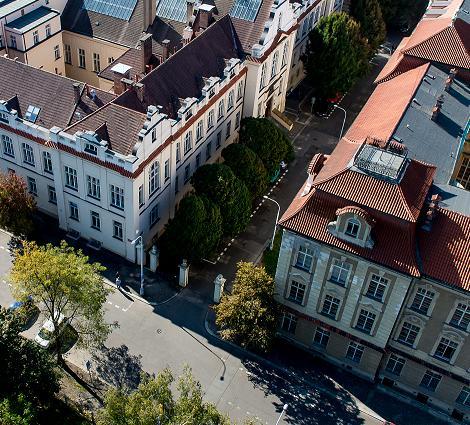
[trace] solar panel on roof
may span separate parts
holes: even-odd
[[[129,21],[137,3],[137,0],[84,0],[83,6],[86,10],[94,12],[113,17],[124,20]]]
[[[236,0],[232,7],[230,12],[230,16],[241,19],[249,21],[255,21],[257,15],[261,5],[262,0]]]
[[[159,0],[157,7],[156,15],[161,18],[182,22],[186,22],[187,4],[187,0]]]

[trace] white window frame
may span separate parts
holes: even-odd
[[[389,283],[389,279],[374,273],[372,273],[366,292],[366,296],[378,300],[382,302],[388,286],[390,282]]]
[[[79,209],[77,204],[73,202],[70,201],[69,204],[69,214],[70,218],[76,221],[79,221]]]
[[[93,52],[93,70],[95,73],[99,73],[101,71],[100,64],[100,57],[99,53]]]
[[[176,153],[175,155],[176,163],[179,163],[181,160],[181,144],[182,143],[178,142],[176,144]]]
[[[307,288],[306,284],[297,280],[292,280],[290,283],[289,292],[287,296],[287,299],[292,302],[302,305],[303,304]]]
[[[164,180],[165,182],[169,180],[170,178],[170,161],[171,160],[167,159],[164,164]]]
[[[283,47],[283,51],[281,63],[281,67],[284,67],[287,63],[287,53],[289,45],[289,43],[290,42],[286,41]]]
[[[422,287],[418,287],[413,298],[413,300],[410,305],[410,309],[424,315],[428,315],[432,305],[433,300],[436,294],[433,292],[426,289]],[[429,303],[426,308],[426,310],[422,309],[424,305],[425,307],[427,303]],[[420,297],[419,301],[416,300]]]
[[[455,309],[449,322],[450,325],[463,330],[467,331],[470,323],[470,305],[462,303],[458,303]]]
[[[469,407],[470,407],[470,387],[466,386],[464,386],[459,394],[459,395],[456,400],[456,403]]]
[[[301,244],[298,249],[297,254],[295,266],[304,270],[310,271],[313,263],[314,255],[314,251],[310,247]]]
[[[31,166],[35,166],[34,150],[33,149],[29,144],[23,142],[22,145],[23,158],[23,162]]]
[[[279,55],[279,51],[276,51],[273,56],[271,67],[271,79],[273,79],[277,74],[277,66]]]
[[[207,124],[208,130],[212,129],[212,128],[214,125],[214,111],[213,109],[209,111],[208,114]]]
[[[38,30],[34,30],[36,31],[33,31],[32,36],[33,34],[33,45],[35,45],[39,44],[39,34]]]
[[[27,177],[27,181],[29,193],[37,197],[38,196],[37,185],[36,179],[32,177],[28,176]]]
[[[156,191],[160,189],[160,165],[159,161],[155,161],[151,166],[149,172],[149,196],[152,196]]]
[[[54,46],[54,56],[55,60],[56,60],[60,59],[61,55],[60,57],[60,47],[61,46],[58,45]]]
[[[65,180],[65,185],[66,187],[71,188],[75,190],[78,190],[78,184],[77,171],[74,169],[68,166],[64,166]]]
[[[101,220],[100,215],[98,212],[94,211],[90,211],[91,227],[92,228],[96,230],[101,231]]]
[[[87,195],[95,199],[100,200],[101,198],[100,184],[100,180],[98,178],[88,175],[87,176]]]
[[[330,331],[320,327],[316,327],[313,339],[313,343],[314,345],[319,347],[326,348],[328,344],[331,335]]]
[[[197,123],[196,128],[196,143],[203,139],[203,120],[201,120]]]
[[[240,100],[243,96],[244,80],[241,80],[238,85],[237,90],[237,100]]]
[[[113,221],[113,238],[123,241],[123,224],[114,220]]]
[[[428,391],[435,392],[435,391],[439,385],[442,379],[442,375],[430,370],[426,370],[426,371],[423,376],[419,385],[419,386],[428,390]],[[433,385],[435,383],[432,387],[429,385],[432,381]],[[426,384],[425,381],[425,377],[426,379]]]
[[[184,154],[186,155],[191,151],[192,147],[192,131],[190,130],[185,134],[184,139]]]
[[[124,189],[118,186],[111,184],[110,185],[110,205],[119,209],[123,210],[124,208]]]
[[[1,138],[2,139],[3,153],[6,155],[14,158],[15,157],[13,140],[8,136],[6,135],[2,135]]]
[[[53,174],[53,170],[52,157],[50,153],[46,151],[43,151],[43,164],[44,172],[51,174]]]
[[[341,304],[341,299],[340,299],[329,294],[326,294],[323,301],[321,310],[321,314],[334,320],[336,320]]]
[[[371,334],[374,328],[375,322],[377,318],[377,315],[368,310],[364,309],[361,309],[360,311],[357,319],[355,328],[362,332],[369,334]]]
[[[217,121],[219,121],[223,118],[225,114],[225,110],[224,99],[221,99],[218,105],[218,110]]]
[[[355,218],[349,218],[346,223],[345,234],[346,235],[353,238],[358,238],[359,233],[361,228],[361,222]]]
[[[350,340],[345,357],[351,361],[358,364],[361,362],[363,354],[364,354],[365,347],[357,342],[351,341]]]
[[[57,204],[57,197],[55,189],[55,187],[49,185],[47,186],[48,192],[48,201],[53,204]]]
[[[145,198],[144,189],[144,185],[140,185],[138,191],[138,198],[139,208],[145,205]]]
[[[67,64],[71,65],[72,63],[71,46],[67,44],[64,44],[64,60],[65,64]]]
[[[84,49],[78,48],[78,64],[79,68],[86,69],[86,53]]]
[[[421,327],[406,321],[404,321],[398,333],[397,337],[397,341],[407,346],[414,347],[418,340],[420,335]],[[411,342],[409,342],[409,336],[416,334]],[[402,334],[406,337],[401,338]],[[404,335],[406,331],[406,336]]]
[[[231,110],[233,108],[234,104],[234,90],[232,90],[229,92],[227,106],[227,111]]]
[[[51,35],[51,28],[50,24],[46,24],[45,29],[46,38],[50,37]]]
[[[332,265],[330,269],[330,273],[329,280],[333,282],[342,286],[346,286],[348,282],[352,267],[352,266],[349,262],[338,259],[334,259]],[[346,274],[343,282],[342,278]],[[337,274],[337,277],[334,276]]]
[[[455,357],[457,352],[459,348],[459,343],[455,341],[449,340],[451,339],[442,336],[434,352],[434,357],[444,362],[451,363]],[[451,351],[450,355],[449,357],[444,355],[447,351],[447,349]]]
[[[296,329],[298,320],[297,316],[292,313],[288,312],[284,312],[281,322],[281,329],[285,332],[292,334],[295,334]]]
[[[260,86],[260,90],[261,90],[265,87],[266,79],[266,70],[267,66],[266,62],[264,63],[263,64],[261,69]]]
[[[385,367],[385,369],[387,372],[397,376],[400,376],[404,366],[406,364],[406,360],[403,358],[396,355],[392,353],[389,358]]]

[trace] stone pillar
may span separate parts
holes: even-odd
[[[215,303],[219,303],[224,290],[224,285],[226,281],[222,274],[219,274],[214,281],[214,301]]]
[[[151,250],[149,254],[150,256],[150,267],[151,271],[155,272],[158,267],[159,263],[159,251],[155,245],[153,245]]]
[[[189,266],[186,259],[183,259],[181,264],[179,266],[179,285],[182,287],[186,287],[188,283],[189,267]]]

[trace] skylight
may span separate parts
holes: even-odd
[[[40,111],[40,108],[32,105],[29,105],[26,112],[25,117],[26,120],[31,122],[34,123],[37,119],[38,115]]]
[[[398,180],[403,169],[406,164],[406,157],[407,156],[384,150],[370,145],[364,145],[355,157],[354,165],[363,172],[370,173],[389,179]]]
[[[124,20],[129,21],[137,3],[137,0],[84,0],[83,6],[86,10],[94,12],[113,17]]]
[[[262,2],[262,0],[236,0],[230,12],[231,17],[237,18],[249,21],[255,21],[257,15]]]
[[[187,0],[160,0],[157,6],[156,15],[161,18],[177,21],[185,23],[187,18]]]

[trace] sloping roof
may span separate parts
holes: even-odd
[[[128,21],[103,14],[87,10],[84,6],[84,0],[69,0],[62,14],[62,29],[91,37],[95,37],[128,47],[136,47],[143,32],[144,15],[143,0],[138,0],[132,15]]]
[[[418,242],[422,265],[423,273],[428,276],[437,280],[450,284],[468,291],[470,291],[470,216],[463,215],[443,208],[438,208],[433,220],[432,226],[430,231],[426,231],[421,229],[418,233]]]
[[[87,96],[85,85],[74,80],[41,70],[7,58],[0,57],[0,99],[7,101],[16,96],[19,116],[23,117],[30,105],[41,108],[36,123],[46,128],[57,126],[64,128],[74,121],[78,116],[83,117],[91,113],[116,97],[114,95],[95,88],[89,90],[95,90],[96,96],[95,100]],[[75,95],[74,86],[75,82],[80,85],[80,99],[77,106],[75,102]]]
[[[125,155],[131,154],[133,148],[138,141],[138,134],[146,120],[146,115],[139,112],[128,109],[113,103],[109,103],[84,119],[67,128],[68,133],[73,134],[77,131],[91,131],[96,132],[102,137],[109,136],[109,149],[115,152]]]
[[[58,15],[59,15],[59,12],[44,6],[42,6],[10,22],[5,24],[6,27],[11,28],[24,33],[36,27]]]

